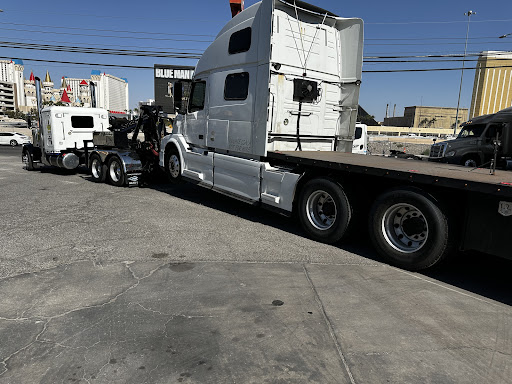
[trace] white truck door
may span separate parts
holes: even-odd
[[[202,147],[206,147],[207,119],[207,113],[208,109],[207,104],[207,85],[206,81],[200,80],[192,83],[190,98],[187,109],[186,120],[184,131],[184,135],[187,143]]]
[[[213,184],[213,153],[206,148],[206,141],[208,110],[207,82],[203,80],[199,80],[192,83],[188,106],[184,124],[183,133],[186,141],[191,147],[189,151],[184,152],[183,175],[188,178],[197,182],[206,187],[211,187]]]

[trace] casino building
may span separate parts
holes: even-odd
[[[111,114],[126,114],[129,110],[129,93],[128,82],[126,78],[121,78],[96,70],[92,70],[90,79],[62,77],[60,83],[60,87],[56,87],[47,70],[41,85],[41,95],[43,104],[49,105],[53,103],[62,102],[68,106],[93,107],[93,97],[96,107],[108,109]],[[4,114],[9,111],[20,111],[25,113],[37,108],[35,77],[32,71],[28,80],[24,78],[24,66],[22,60],[0,60],[0,114]]]

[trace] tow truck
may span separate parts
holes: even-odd
[[[31,171],[42,166],[57,167],[72,171],[81,166],[89,167],[94,182],[107,181],[116,186],[137,186],[143,184],[146,177],[159,170],[158,163],[161,137],[166,134],[165,127],[160,108],[153,106],[142,106],[140,116],[136,122],[110,117],[106,109],[59,106],[50,106],[40,110],[39,127],[32,130],[33,143],[25,144],[22,149],[22,160],[27,170]],[[40,79],[36,77],[36,89],[40,91]],[[138,139],[139,132],[144,134],[143,140]],[[37,103],[40,105],[40,96]]]

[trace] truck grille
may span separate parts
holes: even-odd
[[[429,157],[432,158],[440,158],[444,157],[446,146],[445,144],[433,144],[430,149],[430,153]]]

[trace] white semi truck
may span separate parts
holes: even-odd
[[[287,215],[297,215],[305,231],[315,240],[331,243],[341,240],[353,223],[366,221],[371,240],[380,254],[391,263],[410,270],[420,270],[440,263],[453,249],[474,250],[511,258],[508,235],[512,227],[512,173],[497,172],[492,177],[486,169],[468,173],[466,169],[429,163],[352,154],[362,68],[363,24],[360,19],[341,18],[327,11],[301,1],[285,0],[263,0],[235,16],[220,32],[198,62],[190,90],[180,104],[182,85],[175,86],[179,112],[171,135],[164,137],[161,144],[160,165],[173,180],[183,179],[252,204],[260,205]],[[487,228],[487,233],[482,234],[481,227]]]
[[[154,135],[130,150],[139,159],[141,145],[149,156],[157,156],[158,164],[174,182],[182,179],[246,202],[267,208],[289,216],[297,215],[308,236],[321,242],[334,243],[344,238],[355,224],[366,224],[373,245],[388,262],[408,270],[418,270],[430,267],[445,259],[454,249],[478,251],[511,259],[509,236],[512,225],[512,172],[480,170],[468,172],[467,168],[443,164],[353,154],[363,52],[363,24],[360,19],[342,18],[315,6],[296,0],[262,0],[233,17],[221,31],[199,61],[191,84],[175,83],[174,98],[178,111],[171,134],[156,143]],[[107,176],[114,185],[125,185],[134,171],[112,159],[119,159],[119,149],[99,144],[92,155],[84,154],[94,181],[101,181]],[[512,157],[512,135],[503,135],[501,154]]]

